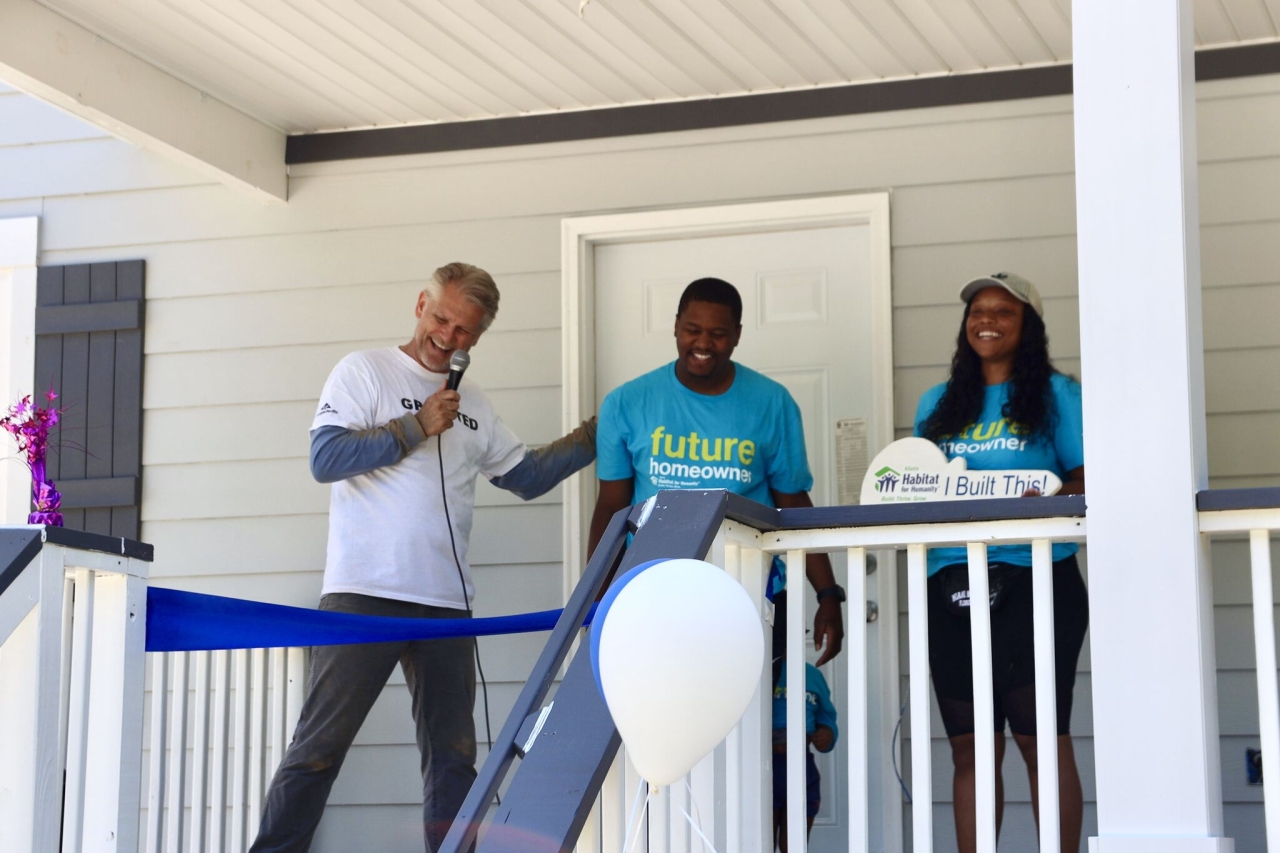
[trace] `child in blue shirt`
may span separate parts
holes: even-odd
[[[773,798],[775,843],[782,853],[787,853],[786,822],[786,661],[782,655],[773,660],[773,685],[772,714],[773,736]],[[829,687],[822,673],[815,665],[805,663],[805,719],[807,742],[820,752],[826,753],[833,750],[838,737],[837,712],[831,698]],[[812,751],[806,745],[806,804],[807,826],[810,833],[821,802],[820,777]],[[786,619],[785,609],[775,609],[774,648],[785,649]]]

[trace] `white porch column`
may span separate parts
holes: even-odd
[[[38,247],[38,217],[0,219],[0,415],[23,395],[40,393],[33,387],[34,371],[36,287]],[[0,524],[25,524],[31,505],[31,477],[27,467],[17,460],[16,447],[8,435],[4,435],[0,448]]]
[[[1232,841],[1223,839],[1212,613],[1207,557],[1198,534],[1194,492],[1207,486],[1191,0],[1075,0],[1073,11],[1077,203],[1093,683],[1099,834],[1090,847],[1099,853],[1231,851]]]

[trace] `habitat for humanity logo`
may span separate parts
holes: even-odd
[[[875,475],[876,479],[875,488],[877,492],[888,493],[894,491],[900,479],[899,473],[887,466],[877,471]]]

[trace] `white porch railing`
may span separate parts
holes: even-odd
[[[0,796],[0,850],[39,853],[135,853],[243,853],[256,834],[265,788],[291,737],[303,699],[306,659],[303,648],[145,654],[149,546],[59,529],[20,527],[0,529],[0,543],[27,542],[34,555],[10,565],[11,550],[0,566]],[[148,796],[143,801],[144,689],[149,664],[152,691]]]
[[[0,567],[0,755],[0,850],[38,853],[137,850],[143,698],[146,586],[150,548],[120,539],[49,528],[26,526],[0,528],[0,539],[6,547]]]
[[[66,811],[61,834],[61,850],[160,851],[243,851],[253,838],[266,785],[288,741],[302,701],[305,661],[301,649],[156,654],[151,659],[152,718],[145,835],[139,832],[144,640],[145,563],[93,553],[83,558],[47,546],[37,570],[27,570],[2,598],[12,603],[28,592],[36,596],[40,670],[32,708],[62,709],[42,719],[60,721],[56,729],[34,716],[36,767],[67,768]],[[985,565],[986,545],[1031,542],[1034,558],[1038,725],[1048,732],[1056,729],[1052,656],[1051,541],[1083,539],[1082,502],[1053,498],[983,507],[844,508],[792,512],[782,530],[776,514],[763,521],[741,511],[724,523],[707,557],[743,582],[760,611],[762,633],[771,614],[763,592],[772,555],[785,555],[791,578],[803,578],[806,553],[844,551],[849,559],[848,690],[842,727],[848,748],[850,847],[864,850],[868,832],[868,701],[865,613],[867,550],[906,550],[911,676],[911,731],[915,744],[930,742],[925,547],[966,543],[974,568]],[[689,853],[701,847],[682,812],[693,814],[721,853],[772,850],[771,748],[771,684],[765,671],[756,701],[724,743],[689,775],[687,786],[673,786],[653,801],[637,847],[658,853]],[[795,852],[806,849],[803,713],[805,596],[788,596],[788,842]],[[609,853],[623,851],[639,781],[623,755],[608,778],[578,849]],[[977,730],[991,733],[990,645],[984,571],[973,571],[972,606]],[[914,851],[932,850],[931,752],[926,746],[912,753]],[[978,737],[978,850],[995,851],[994,738]],[[28,837],[3,849],[51,851],[59,847],[59,797],[34,797],[27,814]],[[1040,758],[1041,850],[1058,851],[1056,748],[1045,738]],[[1024,513],[1064,512],[1054,517],[1001,518],[1011,510]],[[16,606],[1,611],[15,627],[22,619]],[[38,782],[25,789],[44,793]]]
[[[256,837],[266,788],[291,739],[304,697],[307,657],[305,648],[260,649],[156,653],[148,655],[151,681],[151,724],[145,842],[145,853],[243,853]]]
[[[772,614],[763,594],[769,561],[775,553],[786,557],[789,579],[803,579],[806,553],[844,551],[848,556],[846,648],[849,672],[841,731],[848,744],[849,850],[868,850],[869,808],[867,641],[865,620],[867,551],[906,550],[911,734],[913,745],[911,766],[913,853],[932,851],[933,829],[930,702],[925,554],[928,546],[968,545],[970,567],[985,570],[988,545],[1031,543],[1033,555],[1037,722],[1039,731],[1056,731],[1051,543],[1085,539],[1082,500],[1054,498],[1002,504],[1005,512],[1061,511],[1068,514],[1046,517],[999,518],[1000,506],[945,505],[938,511],[923,507],[849,508],[787,511],[795,529],[762,529],[747,516],[725,522],[708,558],[740,580],[761,610],[763,631]],[[673,785],[656,796],[636,849],[659,853],[689,853],[702,849],[680,808],[694,815],[691,800],[698,806],[701,826],[722,853],[772,852],[771,685],[767,671],[751,708],[723,745],[691,772],[685,783]],[[971,571],[977,767],[978,852],[996,852],[994,721],[987,580],[986,570]],[[806,850],[804,697],[805,693],[805,595],[787,596],[787,841],[791,851]],[[619,755],[578,845],[579,853],[627,853],[636,839],[625,838],[639,780],[624,753]],[[1041,738],[1039,743],[1040,851],[1059,852],[1057,738]],[[876,523],[896,517],[903,523]]]
[[[1280,780],[1280,697],[1277,674],[1276,635],[1271,553],[1271,535],[1280,528],[1280,489],[1250,489],[1202,492],[1198,497],[1200,532],[1206,539],[1247,535],[1250,545],[1250,562],[1255,658],[1257,685],[1267,850],[1280,851],[1280,796],[1274,795],[1276,780]]]

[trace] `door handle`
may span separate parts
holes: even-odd
[[[866,622],[871,623],[877,621],[879,616],[879,610],[877,602],[873,600],[868,600],[866,603]]]

